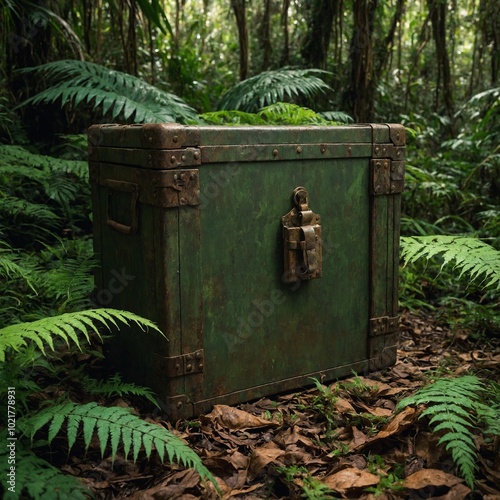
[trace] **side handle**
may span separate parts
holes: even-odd
[[[105,183],[108,188],[107,207],[107,217],[106,221],[109,226],[118,231],[125,234],[133,234],[137,232],[138,228],[138,210],[139,188],[138,184],[128,182],[109,179],[106,179]],[[130,209],[131,215],[131,222],[129,226],[112,219],[110,214],[112,191],[131,193]]]

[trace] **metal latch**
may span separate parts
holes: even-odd
[[[322,277],[322,247],[320,217],[309,208],[308,193],[304,187],[298,186],[293,192],[293,200],[296,206],[289,212],[281,218],[284,244],[284,273],[282,278],[285,283],[292,283],[301,280],[307,280]]]

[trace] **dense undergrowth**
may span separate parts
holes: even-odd
[[[112,457],[121,451],[136,460],[143,449],[148,457],[154,447],[160,454],[195,468],[203,478],[212,478],[196,455],[165,428],[141,421],[125,409],[96,407],[99,382],[89,377],[94,358],[101,357],[101,329],[95,328],[95,320],[105,326],[121,321],[135,321],[154,330],[154,326],[145,320],[112,310],[90,318],[92,281],[91,274],[96,264],[92,252],[90,195],[84,136],[66,136],[47,156],[27,141],[18,122],[19,117],[0,101],[0,224],[0,282],[4,292],[0,297],[1,397],[5,400],[15,386],[19,443],[18,478],[27,478],[19,487],[35,498],[47,493],[47,485],[56,484],[61,498],[71,489],[74,498],[88,494],[40,457],[62,429],[67,436],[70,450],[78,437],[87,447],[96,428],[103,455],[109,441]],[[402,268],[401,306],[413,309],[439,309],[443,322],[482,341],[500,335],[499,285],[500,213],[500,122],[499,88],[472,98],[455,117],[461,129],[455,138],[440,142],[443,124],[437,116],[431,119],[411,115],[400,117],[409,132],[406,189],[403,196],[402,245],[409,264]],[[321,115],[300,106],[274,103],[252,114],[245,108],[208,113],[197,117],[183,116],[191,122],[226,124],[256,123],[329,124],[350,121],[346,115],[332,112]],[[94,98],[93,106],[118,117],[123,110],[127,117],[147,117],[148,100],[154,93],[148,86],[146,98],[135,110],[133,99],[120,107],[120,88],[112,86],[131,84],[140,96],[139,82],[114,73],[99,94],[91,84],[64,94],[64,83],[58,78],[55,89],[38,97],[79,106]],[[125,384],[112,375],[106,394],[119,394],[154,401],[150,390]],[[56,385],[64,380],[79,385],[80,402],[72,401],[70,395],[44,396],[45,385]],[[473,445],[464,437],[467,447],[458,466],[469,484],[474,486]],[[498,409],[499,394],[481,385],[481,392],[470,400]],[[471,260],[470,241],[480,242],[484,251],[479,264]],[[83,65],[88,83],[100,71]],[[450,256],[450,237],[459,250]],[[182,102],[173,99],[173,105],[185,112]],[[30,480],[22,466],[35,470]],[[251,97],[259,103],[256,86]],[[241,100],[244,88],[233,94]],[[409,402],[425,402],[424,395]],[[35,436],[44,440],[29,442]]]

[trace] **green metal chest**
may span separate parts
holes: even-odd
[[[168,339],[156,333],[128,330],[119,332],[113,344],[113,357],[126,377],[153,389],[172,418],[189,417],[209,410],[216,403],[232,404],[311,384],[312,376],[327,380],[357,372],[379,369],[395,362],[398,324],[397,295],[400,205],[403,185],[405,132],[401,125],[374,124],[342,127],[204,127],[171,124],[125,125],[94,125],[89,132],[95,251],[101,265],[96,277],[97,299],[104,306],[133,311],[156,322]]]

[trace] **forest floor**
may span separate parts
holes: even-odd
[[[402,316],[398,358],[395,365],[383,371],[343,379],[327,386],[281,395],[234,407],[219,405],[212,412],[197,419],[173,424],[162,419],[161,415],[142,414],[146,419],[165,426],[184,439],[194,448],[218,482],[223,498],[252,499],[303,498],[317,499],[340,498],[373,499],[427,498],[456,500],[468,498],[500,499],[500,441],[486,439],[478,432],[475,444],[479,450],[475,492],[471,491],[458,475],[449,453],[437,444],[439,436],[431,433],[426,420],[418,418],[422,410],[411,406],[400,412],[393,411],[397,402],[437,376],[456,376],[471,372],[500,381],[500,339],[476,341],[466,332],[453,333],[430,315],[405,312]],[[157,457],[135,463],[117,458],[113,465],[110,458],[101,460],[97,442],[85,456],[73,456],[61,467],[63,471],[81,478],[98,498],[173,499],[219,498],[212,483],[200,483],[197,473],[176,465],[162,465]],[[127,406],[131,403],[121,400],[112,403]]]

